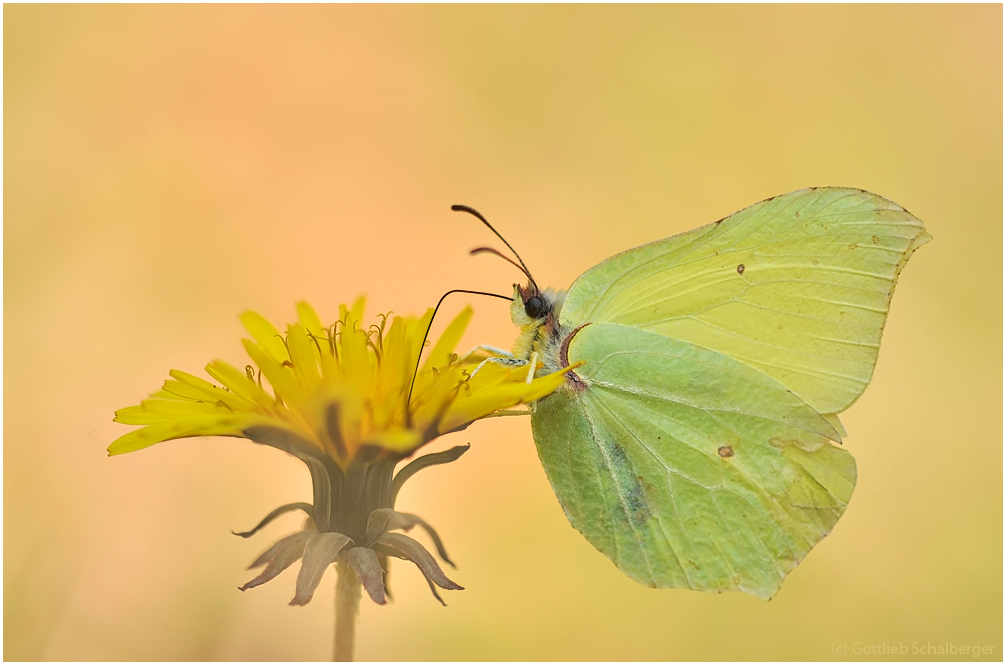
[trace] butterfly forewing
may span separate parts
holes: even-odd
[[[841,188],[822,188],[795,192],[764,201],[713,224],[619,254],[587,271],[572,285],[559,318],[569,329],[591,321],[619,323],[678,339],[730,356],[774,378],[821,413],[837,413],[848,407],[864,390],[871,377],[890,300],[898,274],[913,251],[930,239],[921,222],[892,202],[865,191]]]

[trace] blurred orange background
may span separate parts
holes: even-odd
[[[398,505],[435,523],[460,567],[453,576],[467,589],[436,603],[415,567],[398,564],[391,578],[396,602],[380,608],[364,600],[358,647],[359,659],[571,660],[916,658],[911,644],[990,646],[992,660],[1002,660],[1002,529],[1002,6],[4,6],[4,659],[309,660],[330,657],[334,573],[308,607],[290,608],[295,572],[241,595],[250,559],[300,522],[290,515],[248,542],[231,536],[282,503],[310,499],[309,476],[300,463],[274,450],[233,439],[183,440],[109,460],[103,449],[120,432],[111,414],[158,388],[171,367],[196,373],[216,356],[243,366],[238,314],[250,307],[280,324],[293,320],[295,299],[307,298],[326,319],[362,292],[371,312],[420,313],[451,287],[507,292],[520,275],[501,260],[466,256],[468,248],[495,240],[473,218],[448,211],[453,202],[479,207],[519,250],[540,282],[566,287],[584,270],[617,251],[708,223],[764,198],[812,185],[856,186],[890,197],[924,220],[935,239],[912,258],[898,286],[872,386],[843,418],[861,478],[848,513],[767,604],[752,597],[642,588],[623,575],[568,524],[540,467],[526,419],[487,420],[433,446],[474,444],[457,464],[424,472],[407,486]],[[510,345],[514,335],[504,302],[476,299],[476,317],[463,344]],[[856,646],[905,643],[907,655],[857,655]],[[467,302],[457,296],[435,328]]]

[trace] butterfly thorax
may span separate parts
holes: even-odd
[[[559,321],[559,316],[568,291],[549,288],[540,292],[532,287],[524,287],[514,284],[514,299],[510,309],[512,322],[521,329],[512,349],[514,357],[528,361],[536,352],[543,365],[541,372],[547,374],[563,369],[566,365],[562,342],[572,330],[568,330]],[[540,302],[531,302],[533,298],[538,298]]]

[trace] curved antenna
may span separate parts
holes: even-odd
[[[528,278],[533,284],[533,280],[525,268],[500,252],[494,248],[485,246],[472,249],[469,253],[472,256],[485,253],[490,253],[497,256],[513,265],[524,274],[528,277]]]
[[[465,205],[456,204],[451,206],[452,211],[459,211],[466,212],[476,217],[486,225],[513,253],[523,268],[524,273],[527,275],[536,292],[541,292],[535,281],[531,276],[527,267],[519,255],[510,244],[486,219],[483,215],[473,208]]]
[[[445,293],[438,302],[423,337],[416,363],[405,407],[405,412],[407,425],[411,427],[411,413],[409,409],[411,402],[411,398],[422,355],[422,351],[425,346],[432,323],[441,305],[447,296],[456,293],[464,293],[494,297],[507,300],[512,302],[513,298],[497,294],[478,291],[459,289],[454,289]]]

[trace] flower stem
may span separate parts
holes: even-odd
[[[354,570],[348,564],[337,564],[337,584],[335,600],[335,639],[333,660],[339,662],[353,661],[356,627],[359,611],[362,589],[361,584]]]

